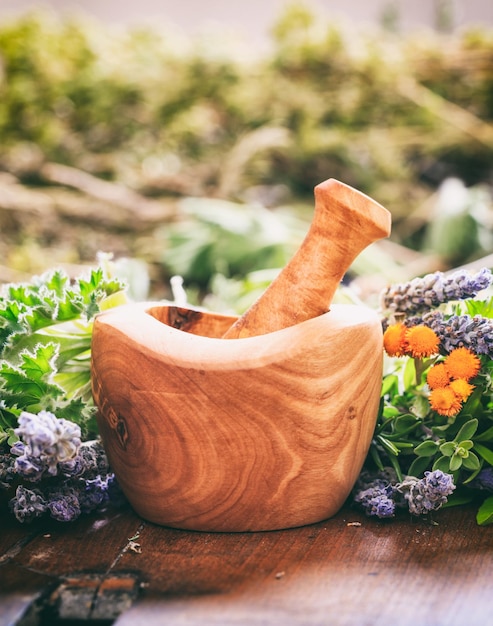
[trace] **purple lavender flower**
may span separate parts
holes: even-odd
[[[42,411],[37,415],[22,411],[18,421],[20,426],[13,431],[21,440],[12,447],[11,452],[17,456],[16,467],[20,474],[32,480],[38,480],[44,474],[55,476],[58,470],[58,464],[69,461],[77,455],[81,442],[81,431],[78,425],[68,420],[62,418],[58,419],[55,415],[47,411]]]
[[[59,490],[54,490],[50,492],[47,502],[47,508],[52,518],[58,521],[65,522],[69,522],[73,521],[79,517],[81,513],[81,509],[77,493],[75,489],[62,486]]]
[[[441,345],[445,353],[449,353],[454,349],[460,347],[465,347],[479,355],[483,354],[493,358],[493,319],[483,317],[479,315],[475,316],[465,315],[454,315],[447,317],[440,311],[426,313],[422,318],[422,323],[430,327],[436,333],[440,340]]]
[[[60,473],[66,476],[75,477],[83,476],[86,471],[86,465],[83,457],[79,454],[73,458],[69,460],[60,462],[58,465],[59,474]]]
[[[37,489],[29,489],[21,485],[18,485],[15,496],[10,500],[9,505],[11,510],[19,522],[30,522],[34,519],[43,515],[47,509],[47,503],[41,492]]]
[[[367,516],[375,516],[379,518],[387,518],[395,516],[395,503],[394,498],[395,490],[388,476],[381,473],[374,477],[363,474],[359,478],[353,497],[354,501],[362,506]]]
[[[17,474],[23,478],[31,482],[39,482],[49,467],[43,460],[30,456],[24,454],[15,459],[14,464],[14,469]]]
[[[409,508],[410,513],[414,515],[422,515],[438,509],[447,502],[447,498],[456,488],[452,475],[445,473],[439,470],[425,472],[424,477],[420,479],[412,476],[407,477],[404,481],[396,486],[397,491],[403,494]]]
[[[482,469],[477,475],[468,485],[469,487],[482,490],[493,492],[493,467],[489,466]]]
[[[481,291],[491,285],[493,277],[489,269],[484,268],[474,275],[461,269],[449,276],[441,272],[426,275],[422,278],[418,277],[408,282],[389,286],[381,295],[381,306],[383,310],[395,313],[403,313],[410,315],[429,310],[447,302],[467,299],[475,296]]]
[[[83,485],[79,495],[79,500],[82,513],[89,513],[104,506],[109,501],[108,484],[109,477],[102,478],[101,476],[95,477],[97,478],[82,481]]]
[[[67,476],[74,477],[82,477],[86,479],[93,479],[99,476],[105,476],[109,471],[109,463],[103,446],[101,442],[96,439],[91,441],[83,442],[80,446],[78,450],[77,456],[69,460],[58,463],[59,472]]]
[[[14,479],[15,474],[14,463],[14,457],[10,454],[0,453],[0,487],[3,487],[4,489],[8,489]]]

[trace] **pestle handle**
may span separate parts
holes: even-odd
[[[359,253],[370,244],[390,235],[391,215],[384,207],[366,195],[335,179],[329,179],[315,187],[315,208],[313,220],[307,235],[295,255],[263,294],[231,327],[223,337],[230,339],[261,335],[282,329],[316,317],[327,312],[340,282],[350,266]]]

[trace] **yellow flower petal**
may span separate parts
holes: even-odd
[[[431,391],[429,398],[430,405],[432,409],[441,415],[449,417],[457,415],[460,411],[462,407],[462,402],[459,396],[455,393],[453,389],[449,387],[437,388]]]
[[[450,384],[450,388],[464,401],[470,396],[475,387],[467,381],[463,379],[454,379]]]
[[[401,323],[397,323],[389,326],[386,330],[383,338],[384,344],[384,348],[388,355],[392,357],[397,357],[404,356],[406,352],[406,335],[407,329],[405,325]]]
[[[430,368],[427,374],[427,382],[430,389],[442,388],[447,386],[450,382],[450,378],[446,369],[445,365],[442,363],[438,363]]]
[[[476,355],[470,350],[464,347],[460,347],[453,350],[446,358],[444,362],[445,366],[450,377],[454,379],[463,379],[467,381],[473,378],[479,373],[481,366],[481,362],[478,356]]]
[[[418,325],[408,329],[406,333],[407,347],[407,352],[411,357],[419,358],[428,357],[438,353],[439,347],[439,339],[435,332],[429,327],[422,325]]]

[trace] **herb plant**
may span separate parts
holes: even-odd
[[[460,504],[493,491],[493,297],[488,291],[493,280],[490,270],[484,269],[474,275],[460,270],[449,277],[437,272],[404,284],[391,286],[383,293],[385,368],[379,417],[367,462],[354,494],[355,501],[363,505],[368,513],[382,518],[394,516],[396,507],[407,505],[412,514],[431,512],[446,502]],[[493,523],[493,496],[484,498],[477,517],[479,524]]]
[[[101,445],[97,440],[94,405],[92,400],[90,374],[90,348],[94,315],[101,310],[124,302],[126,297],[123,283],[109,275],[102,266],[89,272],[89,276],[71,280],[66,273],[58,269],[33,279],[31,283],[5,285],[0,292],[0,486],[16,492],[9,504],[18,521],[29,521],[46,513],[61,521],[70,521],[108,501],[118,491]],[[102,257],[108,269],[109,263]]]
[[[480,497],[482,502],[477,515],[478,524],[493,523],[493,275],[485,268],[473,275],[460,270],[449,277],[439,272],[386,288],[381,297],[383,323],[384,371],[380,409],[370,451],[353,493],[354,503],[376,518],[391,518],[402,508],[413,515],[428,515],[442,506],[465,503]],[[109,503],[124,502],[97,434],[90,382],[90,350],[93,316],[102,309],[126,302],[125,285],[111,276],[111,266],[104,257],[102,266],[73,281],[62,270],[55,270],[24,284],[6,285],[0,293],[0,486],[10,492],[10,510],[20,522],[27,522],[46,514],[59,521],[71,521]]]

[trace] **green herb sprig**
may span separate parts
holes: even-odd
[[[0,293],[0,443],[8,439],[11,444],[15,439],[14,430],[22,411],[37,413],[44,410],[52,412],[79,425],[86,439],[96,434],[90,384],[90,348],[94,315],[102,309],[126,302],[124,283],[108,274],[107,268],[100,267],[91,270],[87,277],[82,276],[72,281],[64,270],[56,269],[33,279],[30,283],[4,285]]]
[[[372,506],[367,511],[378,516],[393,516],[396,509],[388,506],[389,489],[396,497],[396,507],[401,501],[400,488],[411,476],[419,480],[433,472],[451,477],[455,486],[454,493],[447,498],[447,505],[462,504],[479,498],[482,502],[477,517],[478,524],[493,523],[493,335],[493,297],[489,290],[492,280],[490,271],[485,269],[474,276],[462,271],[448,277],[438,272],[405,284],[390,286],[382,297],[383,309],[386,313],[384,341],[386,352],[380,411],[365,469],[369,474],[356,490],[356,501],[361,501],[361,491],[367,493],[373,482],[382,480],[382,474],[392,475],[385,485],[386,492],[372,491]],[[380,509],[378,503],[381,497],[385,497],[385,506]]]

